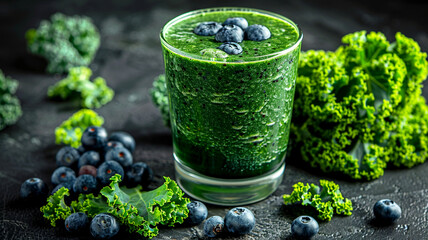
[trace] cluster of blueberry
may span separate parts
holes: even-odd
[[[144,187],[151,181],[153,173],[151,169],[143,162],[133,163],[133,159],[132,154],[135,148],[135,141],[132,136],[124,132],[114,132],[108,139],[106,130],[101,127],[88,127],[84,132],[81,139],[81,146],[77,149],[67,146],[60,149],[56,156],[56,162],[58,167],[52,175],[51,180],[56,186],[53,193],[63,186],[76,193],[92,193],[96,191],[99,186],[104,186],[110,182],[110,178],[116,174],[121,175],[128,187],[133,187],[139,184]],[[74,169],[77,169],[78,177],[76,178]]]
[[[213,216],[207,219],[204,224],[204,235],[211,238],[215,237],[220,236],[226,233],[229,233],[233,235],[242,235],[250,233],[254,227],[256,222],[255,218],[253,214],[249,209],[242,207],[237,207],[230,210],[223,219],[222,217],[218,216]],[[199,225],[206,219],[208,215],[208,211],[205,205],[198,201],[193,201],[186,206],[189,210],[189,215],[185,223],[189,225]]]
[[[242,53],[243,49],[239,44],[245,39],[253,41],[260,41],[265,40],[271,37],[271,33],[268,28],[262,25],[256,24],[249,26],[247,20],[241,17],[231,17],[226,20],[223,24],[216,22],[202,22],[194,29],[194,33],[201,36],[211,36],[215,35],[215,40],[224,43],[217,48],[229,54],[236,55]]]
[[[400,206],[393,201],[388,199],[384,199],[377,201],[373,208],[373,212],[376,219],[379,223],[384,224],[390,224],[397,220],[397,219],[401,217],[401,210]],[[315,219],[310,216],[300,216],[293,221],[291,227],[291,231],[293,236],[304,239],[310,239],[318,233],[319,229],[319,224]]]
[[[83,134],[81,140],[81,146],[77,149],[67,146],[60,149],[56,155],[56,163],[58,167],[53,173],[51,177],[51,182],[55,187],[50,194],[53,194],[61,188],[65,187],[73,194],[81,194],[95,193],[104,186],[110,183],[110,178],[116,174],[121,175],[127,187],[134,187],[138,185],[145,187],[149,184],[153,177],[153,173],[150,167],[144,162],[139,162],[133,163],[133,158],[132,154],[135,149],[135,140],[131,135],[125,132],[114,132],[108,137],[105,128],[92,126],[86,129]],[[99,238],[109,237],[115,235],[119,230],[119,225],[114,217],[107,214],[100,214],[92,219],[90,226],[90,230],[93,236]],[[39,202],[45,201],[49,191],[47,186],[40,178],[30,178],[21,185],[21,198]],[[73,213],[65,220],[65,226],[68,231],[73,232],[79,231],[87,227],[89,223],[88,217],[83,213]]]

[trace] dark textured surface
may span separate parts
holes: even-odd
[[[152,0],[144,1],[120,0],[112,2],[79,0],[75,1],[16,1],[0,2],[0,69],[20,82],[20,87],[17,93],[22,102],[24,114],[18,123],[0,132],[0,239],[78,239],[79,237],[68,234],[63,227],[52,228],[42,217],[37,207],[25,206],[18,198],[20,185],[26,178],[39,177],[49,183],[50,176],[55,167],[54,157],[59,147],[54,144],[54,128],[78,109],[75,105],[50,101],[46,97],[47,87],[62,78],[57,75],[48,75],[40,70],[40,63],[26,53],[24,34],[26,29],[37,26],[40,20],[48,18],[52,13],[60,11],[66,14],[84,14],[93,18],[102,35],[101,47],[91,68],[96,76],[101,75],[116,92],[115,100],[97,111],[106,119],[105,127],[110,131],[121,130],[129,132],[136,138],[137,146],[134,156],[137,161],[146,161],[153,169],[156,176],[152,188],[161,184],[163,175],[173,177],[172,148],[170,130],[163,126],[159,113],[150,101],[149,90],[153,78],[164,70],[158,34],[162,26],[171,18],[187,11],[200,8],[229,5],[259,8],[276,12],[292,19],[299,24],[304,33],[303,50],[312,49],[334,50],[339,44],[341,35],[363,29],[384,32],[391,41],[396,31],[400,31],[419,42],[424,51],[428,51],[428,31],[426,24],[427,4],[420,4],[416,1],[390,1],[384,4],[373,1],[298,1],[198,1],[181,0],[159,1]],[[428,163],[411,169],[399,170],[387,170],[384,177],[368,183],[360,183],[341,180],[336,180],[345,196],[354,202],[354,214],[349,217],[334,217],[330,223],[320,223],[320,232],[315,239],[362,239],[425,239],[428,232],[428,197],[427,179]],[[295,181],[316,182],[321,178],[333,178],[288,165],[283,183],[271,197],[259,203],[248,206],[254,213],[258,222],[252,233],[238,239],[290,239],[290,223],[300,213],[282,205],[280,195],[290,192]],[[371,209],[375,202],[383,198],[391,198],[400,204],[403,211],[402,217],[395,225],[384,227],[378,226],[373,220]],[[202,226],[194,227],[161,228],[157,239],[197,239],[202,237]],[[209,206],[209,216],[216,215],[224,216],[229,208]],[[120,239],[142,239],[138,236],[122,233]],[[88,234],[80,237],[90,239]],[[427,87],[423,95],[428,96]]]

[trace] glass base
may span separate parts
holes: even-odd
[[[225,206],[232,206],[245,205],[257,202],[263,200],[275,191],[282,181],[285,168],[285,162],[276,170],[260,176],[242,179],[225,179],[212,177],[201,174],[182,164],[178,158],[174,153],[176,180],[183,191],[193,198],[211,204]]]

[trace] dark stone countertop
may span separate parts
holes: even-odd
[[[0,69],[20,82],[20,87],[17,94],[21,100],[24,114],[18,123],[0,132],[0,239],[90,239],[89,235],[79,237],[68,234],[63,227],[52,228],[42,217],[38,208],[26,206],[18,198],[20,185],[26,178],[39,177],[49,183],[50,176],[55,167],[54,157],[60,146],[54,145],[54,128],[79,109],[68,102],[53,102],[46,98],[47,88],[63,77],[45,74],[26,52],[24,33],[28,28],[38,26],[39,21],[58,11],[68,14],[79,14],[91,16],[102,34],[101,46],[91,67],[95,76],[103,76],[116,93],[115,100],[96,111],[105,118],[105,126],[108,131],[121,130],[129,132],[136,138],[137,148],[134,156],[137,161],[146,161],[155,171],[155,180],[150,186],[155,187],[162,183],[162,175],[174,177],[171,136],[168,128],[163,126],[159,113],[150,101],[149,90],[154,77],[163,72],[163,63],[158,35],[161,27],[170,19],[180,14],[194,9],[227,5],[251,7],[273,11],[288,17],[298,23],[304,33],[303,50],[312,49],[334,50],[338,45],[343,34],[365,29],[384,32],[391,41],[398,30],[419,42],[423,51],[428,52],[428,31],[426,24],[427,3],[422,4],[417,1],[339,1],[301,1],[297,0],[283,1],[193,1],[187,0],[147,1],[120,0],[114,1],[89,0],[69,1],[63,0],[51,1],[16,0],[7,2],[0,2]],[[428,232],[428,197],[427,179],[428,163],[410,169],[398,170],[387,170],[384,176],[377,180],[369,182],[355,182],[336,179],[344,195],[352,200],[355,210],[351,217],[334,217],[331,222],[320,224],[320,231],[315,239],[425,239]],[[290,192],[293,184],[299,181],[316,183],[321,178],[334,179],[329,176],[289,165],[283,183],[273,195],[264,201],[248,206],[254,213],[258,222],[252,233],[236,239],[290,239],[290,222],[300,214],[282,205],[281,195]],[[376,201],[383,198],[391,198],[400,204],[403,210],[402,218],[394,225],[385,227],[378,226],[373,222],[372,207]],[[161,228],[157,239],[202,239],[202,226],[194,227]],[[208,205],[210,215],[225,215],[229,208]],[[142,239],[135,235],[121,234],[117,239]],[[424,89],[424,96],[428,97],[428,90]]]

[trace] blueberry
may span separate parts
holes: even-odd
[[[193,201],[186,205],[189,211],[188,218],[186,218],[186,223],[190,225],[197,225],[201,223],[206,219],[208,215],[208,211],[206,207],[202,202],[197,201]]]
[[[224,43],[217,48],[219,49],[227,53],[227,54],[236,55],[242,53],[243,49],[242,48],[238,43],[232,42],[227,42],[229,43]]]
[[[107,161],[103,163],[102,163],[97,170],[97,180],[103,185],[109,184],[110,182],[110,178],[116,174],[122,175],[121,176],[123,180],[124,175],[124,171],[122,167],[118,162],[114,161]]]
[[[101,162],[100,155],[98,152],[91,150],[86,152],[79,158],[78,165],[78,169],[85,165],[91,165],[97,167]]]
[[[117,141],[108,141],[104,149],[104,152],[108,152],[111,149],[118,147],[124,147],[124,146],[121,142]]]
[[[75,173],[71,168],[65,167],[58,167],[53,173],[51,177],[51,180],[52,184],[57,185],[63,182],[65,182],[72,181],[76,179]]]
[[[218,31],[215,37],[215,40],[219,42],[235,42],[239,43],[243,41],[244,37],[244,31],[239,27],[235,25],[226,25]]]
[[[72,233],[84,232],[82,231],[85,230],[86,230],[89,224],[89,220],[86,214],[81,212],[77,212],[68,216],[65,221],[65,226],[66,230]]]
[[[51,195],[52,195],[57,192],[60,188],[64,187],[68,189],[70,193],[73,193],[73,187],[75,180],[74,178],[73,180],[65,182],[63,182],[59,184],[51,191]]]
[[[107,133],[105,129],[101,127],[91,126],[86,129],[83,133],[81,139],[82,146],[87,150],[102,150],[107,142]]]
[[[231,233],[239,235],[250,233],[254,227],[256,222],[255,218],[253,214],[249,209],[242,207],[238,207],[231,209],[226,215],[224,220],[227,230]]]
[[[222,27],[222,26],[220,23],[216,22],[202,22],[194,29],[194,33],[201,36],[211,36],[216,34]]]
[[[248,40],[256,41],[260,41],[265,40],[271,37],[271,33],[268,28],[262,25],[255,24],[248,27],[245,31],[245,35]]]
[[[57,166],[73,167],[78,160],[80,156],[80,154],[78,150],[69,146],[64,146],[66,147],[63,147],[57,152],[56,157],[56,162]]]
[[[401,217],[401,210],[400,206],[395,203],[394,201],[387,199],[383,199],[376,202],[376,203],[373,208],[373,211],[376,218],[384,222],[389,224],[395,221],[399,218]]]
[[[132,187],[136,186],[137,185],[141,185],[144,187],[146,186],[152,181],[153,177],[153,172],[152,170],[146,163],[142,162],[133,163],[126,173],[126,178],[127,186]]]
[[[300,238],[310,239],[311,238],[317,234],[319,230],[319,226],[317,221],[313,218],[309,216],[300,216],[293,221],[291,227],[291,231],[294,236]]]
[[[97,239],[109,239],[116,235],[119,231],[119,225],[115,218],[112,215],[102,213],[97,215],[92,219],[90,226],[90,231],[93,237]]]
[[[79,169],[78,176],[86,174],[91,175],[95,177],[96,177],[97,173],[97,170],[94,166],[90,165],[84,165]]]
[[[30,178],[25,181],[21,186],[20,193],[21,198],[25,199],[25,200],[41,202],[46,199],[46,195],[47,196],[49,191],[47,186],[41,179],[37,178]]]
[[[218,236],[222,234],[224,229],[224,221],[222,217],[218,216],[215,216],[208,218],[206,222],[204,224],[204,232],[205,236],[210,237],[214,237]]]
[[[125,168],[130,167],[133,162],[133,158],[131,153],[126,148],[122,147],[118,147],[111,149],[106,153],[105,158],[106,161],[115,161],[119,163]]]
[[[86,174],[78,177],[76,179],[73,186],[73,190],[74,192],[79,194],[80,193],[86,194],[95,192],[95,191],[97,188],[97,181],[95,177],[91,175]]]
[[[135,145],[136,146],[134,138],[129,134],[125,132],[113,132],[109,138],[108,141],[116,141],[122,143],[123,146],[129,150],[129,152],[133,153],[135,149]]]
[[[78,147],[77,150],[80,154],[81,155],[86,152],[86,150],[82,145]]]
[[[248,23],[246,19],[242,17],[230,17],[232,18],[228,18],[223,24],[224,25],[234,25],[238,26],[242,29],[244,30],[248,27]]]

